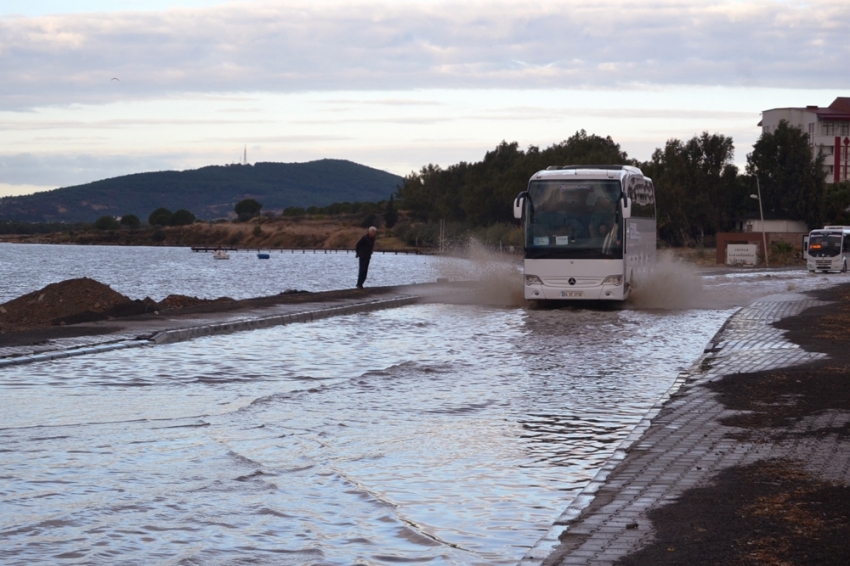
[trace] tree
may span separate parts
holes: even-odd
[[[235,205],[234,210],[236,212],[239,221],[245,221],[259,215],[263,205],[254,199],[250,198],[248,199],[244,199],[240,201]]]
[[[652,179],[656,189],[659,234],[662,239],[674,245],[690,245],[696,242],[702,243],[705,235],[724,229],[729,229],[737,209],[735,203],[739,202],[742,189],[737,182],[737,169],[732,163],[734,156],[734,145],[731,137],[704,132],[686,142],[676,139],[668,140],[663,150],[657,148],[649,162],[640,165],[643,172]]]
[[[170,224],[174,226],[179,226],[190,225],[194,223],[196,218],[194,214],[189,211],[184,209],[181,209],[174,212],[171,217]]]
[[[476,163],[461,162],[444,169],[432,164],[423,167],[419,172],[409,174],[396,192],[402,207],[410,212],[412,218],[431,221],[443,220],[484,226],[501,222],[514,223],[510,204],[519,191],[527,186],[529,179],[535,172],[553,165],[600,164],[632,164],[626,153],[609,137],[590,135],[581,130],[563,142],[542,150],[532,145],[523,152],[516,142],[503,142],[485,155],[483,161]]]
[[[826,188],[824,219],[826,224],[837,225],[850,225],[850,181],[843,181],[843,182],[831,184]]]
[[[360,226],[364,228],[368,228],[373,226],[377,227],[379,223],[378,221],[379,219],[377,215],[372,212],[364,217],[360,224]]]
[[[120,224],[127,227],[132,229],[136,229],[140,227],[141,223],[140,219],[135,215],[129,214],[127,215],[123,215],[120,220]]]
[[[823,167],[824,157],[820,154],[813,156],[809,136],[800,129],[792,126],[783,120],[779,124],[774,132],[766,132],[762,134],[747,157],[747,172],[751,175],[757,175],[763,201],[764,213],[769,212],[788,219],[805,221],[810,228],[822,225],[824,213],[825,183]]]
[[[302,216],[306,214],[305,208],[300,207],[285,207],[282,214],[284,216]]]
[[[107,215],[99,217],[94,225],[96,229],[101,230],[115,230],[119,228],[120,224],[114,217]]]
[[[398,220],[398,213],[394,206],[394,197],[391,195],[387,203],[386,209],[384,212],[384,223],[387,228],[393,228]]]
[[[150,225],[155,226],[163,226],[171,224],[172,213],[170,210],[164,207],[160,207],[153,211],[149,216],[148,220]]]

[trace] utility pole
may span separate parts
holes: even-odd
[[[756,173],[757,188],[758,194],[756,195],[751,194],[750,197],[758,200],[759,204],[760,213],[762,228],[764,251],[766,268],[769,268],[768,250],[766,237],[765,224],[763,212],[762,199],[761,197],[759,179]]]

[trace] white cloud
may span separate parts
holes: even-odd
[[[461,3],[437,1],[255,2],[149,12],[119,12],[0,18],[0,109],[23,109],[42,106],[158,98],[189,93],[300,92],[315,90],[400,90],[418,88],[594,88],[622,89],[653,85],[747,85],[780,88],[847,88],[850,76],[839,72],[850,58],[846,31],[850,26],[850,4],[823,0],[804,3],[769,1],[744,2],[729,0],[708,3],[666,0],[644,3],[610,0],[591,3],[572,1],[509,2],[503,1]]]
[[[32,188],[56,188],[62,186],[71,186],[139,171],[153,171],[178,169],[182,156],[166,155],[153,155],[145,156],[84,154],[72,155],[20,153],[0,153],[0,184],[6,188],[7,195],[16,190],[20,195]]]
[[[10,196],[28,195],[37,192],[41,192],[57,188],[54,186],[31,185],[27,184],[16,184],[0,183],[0,198]]]

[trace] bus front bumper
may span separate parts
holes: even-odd
[[[842,271],[843,267],[843,256],[839,256],[835,258],[809,258],[807,261],[807,267],[808,271],[822,271],[826,272],[835,271]]]
[[[567,289],[559,287],[551,287],[544,285],[526,285],[524,292],[525,299],[530,300],[604,300],[621,301],[627,299],[627,290],[623,284],[618,285],[602,285],[591,287],[587,287],[572,289]]]

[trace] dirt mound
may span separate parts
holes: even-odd
[[[69,324],[91,320],[106,318],[109,312],[121,305],[132,302],[129,298],[115,291],[108,286],[89,278],[79,278],[51,284],[39,290],[22,296],[0,305],[0,333],[64,323]]]
[[[190,296],[171,294],[159,303],[147,297],[142,300],[133,300],[113,290],[109,286],[89,278],[79,278],[51,284],[41,289],[0,305],[0,333],[19,332],[54,325],[69,325],[111,318],[138,315],[171,310],[183,309],[205,304],[233,301],[229,298],[205,299]]]

